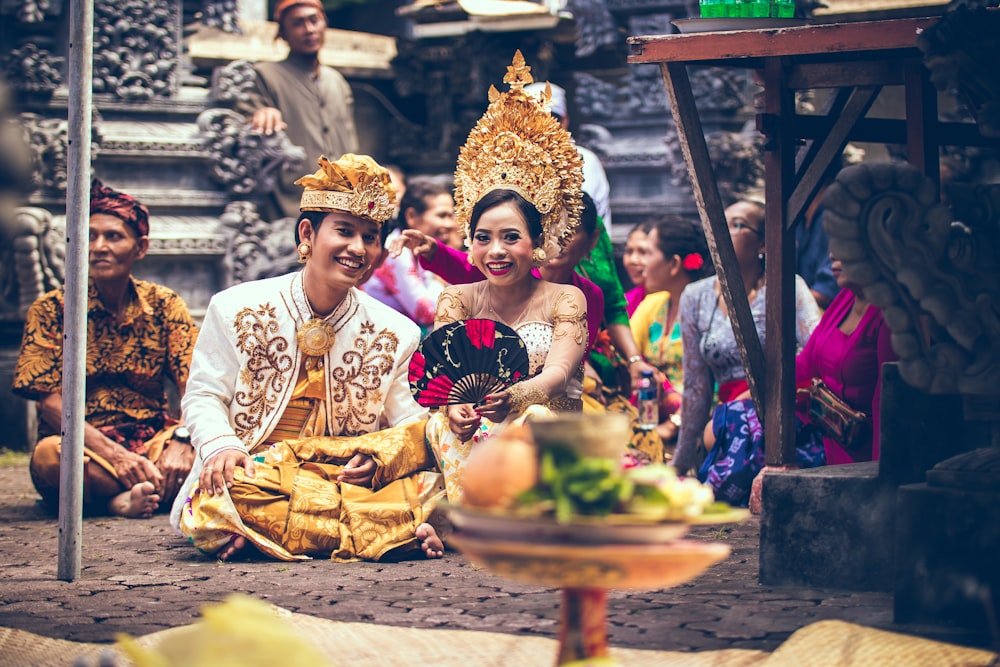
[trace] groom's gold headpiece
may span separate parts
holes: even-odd
[[[388,171],[369,156],[347,153],[333,163],[323,155],[318,159],[319,171],[296,180],[295,184],[304,188],[300,204],[300,211],[323,211],[340,210],[372,221],[380,225],[393,216],[395,197]]]
[[[471,248],[470,218],[474,207],[485,194],[497,189],[508,189],[517,192],[535,206],[541,214],[546,258],[551,258],[557,255],[578,227],[582,209],[583,163],[570,135],[548,111],[551,94],[548,84],[540,99],[525,92],[524,87],[534,81],[519,49],[503,80],[511,87],[509,92],[500,94],[492,84],[489,90],[489,107],[471,132],[460,152],[455,177],[456,220],[463,226],[467,242]]]

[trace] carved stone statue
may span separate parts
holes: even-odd
[[[304,149],[293,144],[285,132],[280,132],[267,136],[253,130],[245,117],[233,110],[222,108],[212,108],[201,113],[197,121],[200,132],[206,141],[205,146],[213,162],[212,177],[232,194],[243,195],[254,193],[266,194],[273,190],[277,179],[286,167],[290,169],[304,168],[306,157]]]
[[[294,239],[294,220],[286,218],[271,222],[262,220],[255,204],[245,201],[236,201],[228,204],[220,219],[226,239],[226,250],[223,261],[225,273],[225,287],[244,282],[285,274],[296,268],[298,256]]]
[[[34,113],[22,113],[19,117],[24,139],[32,155],[32,184],[36,189],[64,192],[67,187],[68,142],[69,138],[67,119],[47,118]],[[92,132],[91,162],[97,159],[101,140],[99,116],[95,111],[95,121]]]
[[[1000,79],[989,65],[1000,60],[1000,48],[996,36],[1000,28],[1000,16],[997,11],[987,11],[985,1],[954,3],[939,22],[918,36],[917,45],[924,54],[924,63],[929,70],[931,79],[940,90],[954,93],[976,119],[980,133],[988,137],[1000,137]],[[969,5],[960,11],[956,5]]]
[[[831,253],[842,261],[845,274],[864,289],[865,296],[881,309],[892,332],[892,344],[900,359],[900,371],[906,382],[926,392],[1000,396],[1000,265],[1000,185],[969,187],[953,192],[951,211],[940,203],[937,185],[910,165],[901,163],[863,163],[843,170],[824,195],[824,227],[829,234]]]
[[[14,49],[6,56],[4,66],[4,77],[14,88],[31,93],[52,93],[63,81],[62,70],[64,59],[56,56],[48,50],[40,47],[36,43],[28,42],[19,47]]]
[[[172,96],[179,87],[178,75],[180,54],[180,3],[163,0],[96,0],[94,7],[94,42],[93,81],[95,94],[107,94],[119,99],[131,101],[144,101]]]
[[[45,209],[34,207],[21,207],[15,211],[10,221],[5,227],[3,249],[0,253],[0,285],[2,289],[2,305],[0,311],[7,313],[14,313],[22,317],[35,299],[62,283],[65,273],[65,226],[55,224],[51,213]]]

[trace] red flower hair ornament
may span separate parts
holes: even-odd
[[[695,271],[702,268],[704,265],[704,260],[699,253],[690,253],[682,258],[681,264],[684,269],[688,271]]]

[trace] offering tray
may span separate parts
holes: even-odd
[[[520,542],[534,542],[542,544],[644,544],[669,542],[684,536],[688,530],[688,525],[681,522],[652,522],[633,515],[616,515],[615,519],[607,521],[605,517],[578,517],[567,523],[561,523],[550,517],[525,515],[503,510],[483,509],[450,506],[448,512],[454,527],[470,537],[485,536],[498,540],[508,539]]]
[[[446,505],[445,509],[456,529],[448,540],[472,562],[502,577],[523,583],[562,588],[558,665],[608,655],[606,623],[607,591],[614,589],[651,589],[667,587],[688,581],[729,555],[730,549],[726,544],[681,539],[690,525],[739,521],[748,514],[744,509],[683,521],[634,523],[636,516],[618,515],[613,519],[591,517],[560,525],[553,519],[519,516],[514,513]]]
[[[626,514],[616,513],[605,516],[574,516],[570,522],[559,522],[552,517],[516,511],[487,508],[477,508],[443,503],[455,528],[471,536],[486,536],[496,540],[509,539],[520,542],[597,545],[614,544],[663,544],[683,537],[692,525],[727,523],[743,520],[750,513],[744,509],[735,509],[725,512],[712,513],[686,519],[660,518],[642,514]]]

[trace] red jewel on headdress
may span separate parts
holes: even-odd
[[[370,211],[375,208],[375,203],[373,202],[368,202],[367,206],[369,211]]]

